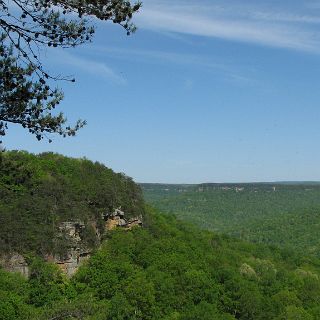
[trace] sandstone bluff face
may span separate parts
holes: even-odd
[[[21,255],[17,253],[13,253],[11,254],[7,254],[1,257],[0,258],[0,265],[6,270],[12,272],[17,272],[21,274],[25,277],[27,278],[29,275],[29,268],[27,263],[24,257]]]
[[[86,227],[85,222],[77,220],[75,221],[70,221],[62,222],[59,227],[59,231],[58,236],[60,239],[63,238],[67,244],[67,248],[63,254],[57,255],[48,255],[45,257],[47,261],[56,263],[60,268],[66,275],[70,277],[76,272],[78,268],[83,262],[89,258],[91,253],[91,249],[86,247],[83,243],[82,233]],[[96,236],[100,241],[100,235],[96,230]]]
[[[67,245],[65,251],[61,254],[48,254],[44,257],[46,261],[57,264],[62,271],[64,273],[69,277],[75,274],[81,264],[90,258],[92,250],[85,245],[83,239],[83,233],[88,226],[82,221],[76,220],[74,221],[67,221],[60,223],[58,228],[57,239],[63,239]],[[142,225],[142,216],[126,218],[127,214],[121,210],[121,206],[110,213],[103,213],[102,217],[105,224],[104,229],[106,233],[116,228],[122,228],[126,230],[129,230],[136,226],[141,227]],[[0,265],[8,271],[21,273],[25,277],[29,277],[29,268],[24,256],[16,252],[1,256],[0,259]],[[89,223],[93,228],[98,243],[101,243],[101,235],[94,220]]]
[[[142,216],[135,217],[127,219],[125,217],[125,213],[120,209],[122,208],[117,208],[111,213],[107,213],[103,214],[103,218],[105,222],[105,229],[107,230],[111,230],[117,227],[121,227],[126,229],[129,230],[135,226],[142,226]]]

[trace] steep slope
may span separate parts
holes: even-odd
[[[0,253],[9,266],[21,265],[23,268],[23,257],[27,254],[35,254],[61,263],[62,268],[67,267],[62,263],[69,262],[72,266],[88,255],[99,243],[105,233],[106,221],[115,209],[126,214],[126,220],[143,214],[143,201],[140,189],[131,179],[123,174],[115,173],[98,162],[94,163],[86,159],[74,159],[51,153],[46,153],[35,155],[25,152],[12,151],[0,153]]]
[[[297,319],[316,320],[320,318],[320,261],[314,257],[305,257],[291,251],[250,243],[202,230],[182,222],[170,215],[159,214],[144,206],[139,187],[129,178],[122,174],[116,174],[102,165],[83,159],[72,159],[49,153],[36,156],[25,152],[8,152],[1,155],[0,214],[1,253],[20,263],[19,268],[28,268],[28,279],[17,273],[9,273],[0,268],[0,320],[45,319],[128,320],[236,320],[293,320]],[[84,253],[89,253],[73,277],[67,277],[56,264],[70,258],[81,259]],[[143,215],[143,227],[136,227],[139,223],[139,215]]]
[[[203,231],[180,222],[171,216],[146,214],[144,227],[130,230],[118,229],[111,231],[100,249],[81,267],[74,277],[68,280],[64,279],[53,266],[36,261],[31,265],[31,276],[28,280],[0,271],[0,319],[38,319],[139,320],[170,320],[229,320],[233,319],[250,320],[293,319],[316,320],[320,318],[320,261],[301,257],[275,248],[252,244]]]

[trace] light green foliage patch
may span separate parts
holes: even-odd
[[[172,214],[183,220],[191,222],[204,229],[227,234],[246,240],[254,242],[272,244],[304,253],[308,253],[320,257],[320,239],[318,235],[320,226],[320,184],[313,183],[279,184],[220,184],[184,185],[142,184],[145,200],[161,211]]]

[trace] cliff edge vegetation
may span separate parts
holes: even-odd
[[[104,217],[118,208],[125,212],[127,218],[143,215],[144,210],[142,194],[139,186],[134,183],[132,179],[121,173],[116,173],[102,164],[84,159],[75,159],[52,153],[44,153],[37,155],[22,151],[10,151],[0,153],[0,253],[36,254],[40,256],[53,255],[64,255],[70,239],[62,231],[75,229],[73,237],[79,236],[83,247],[92,249],[96,247],[105,231],[105,224]]]

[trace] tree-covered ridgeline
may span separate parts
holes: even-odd
[[[93,222],[103,235],[104,224],[102,217],[102,213],[111,212],[120,206],[129,215],[135,216],[143,214],[143,201],[140,187],[134,183],[132,179],[121,173],[115,173],[100,163],[90,161],[86,159],[75,159],[52,153],[44,153],[37,155],[21,151],[0,152],[0,252],[36,253],[42,255],[60,253],[64,250],[64,243],[57,241],[56,236],[60,223],[66,221],[83,221],[86,226],[83,237],[88,247],[94,247],[96,240],[95,233],[92,229]]]
[[[320,184],[310,183],[284,183],[244,184],[213,184],[191,185],[172,185],[142,184],[146,201],[153,205],[161,211],[174,214],[181,219],[191,222],[205,229],[227,234],[251,241],[276,245],[312,254],[320,257],[320,241],[319,237],[320,215]]]
[[[38,319],[137,320],[170,320],[230,320],[234,319],[251,320],[293,320],[297,319],[315,320],[320,318],[320,261],[315,258],[304,258],[289,252],[272,247],[249,243],[204,231],[177,221],[173,216],[160,215],[147,210],[144,228],[137,227],[129,231],[118,229],[109,233],[108,238],[86,264],[82,266],[73,278],[67,279],[60,273],[56,266],[45,263],[35,258],[31,266],[31,277],[27,280],[16,274],[11,274],[0,270],[0,320]]]
[[[292,251],[238,240],[228,236],[215,234],[177,220],[173,215],[160,214],[149,207],[145,207],[140,187],[124,174],[117,174],[103,165],[84,159],[71,159],[55,153],[32,154],[20,151],[1,152],[0,165],[0,253],[17,252],[25,256],[29,266],[29,278],[24,278],[19,274],[9,273],[0,268],[0,320],[51,320],[56,319],[117,320],[270,320],[316,320],[320,318],[320,260],[313,256],[305,256]],[[49,253],[62,254],[65,247],[57,241],[58,226],[63,221],[81,221],[86,224],[86,234],[83,238],[87,246],[96,247],[93,254],[70,279],[56,265],[44,261],[44,256]],[[102,228],[101,213],[110,211],[120,206],[128,214],[134,216],[143,214],[143,227],[135,227],[130,230],[119,228],[106,232],[99,249],[94,241],[94,235],[90,230],[93,221]]]

